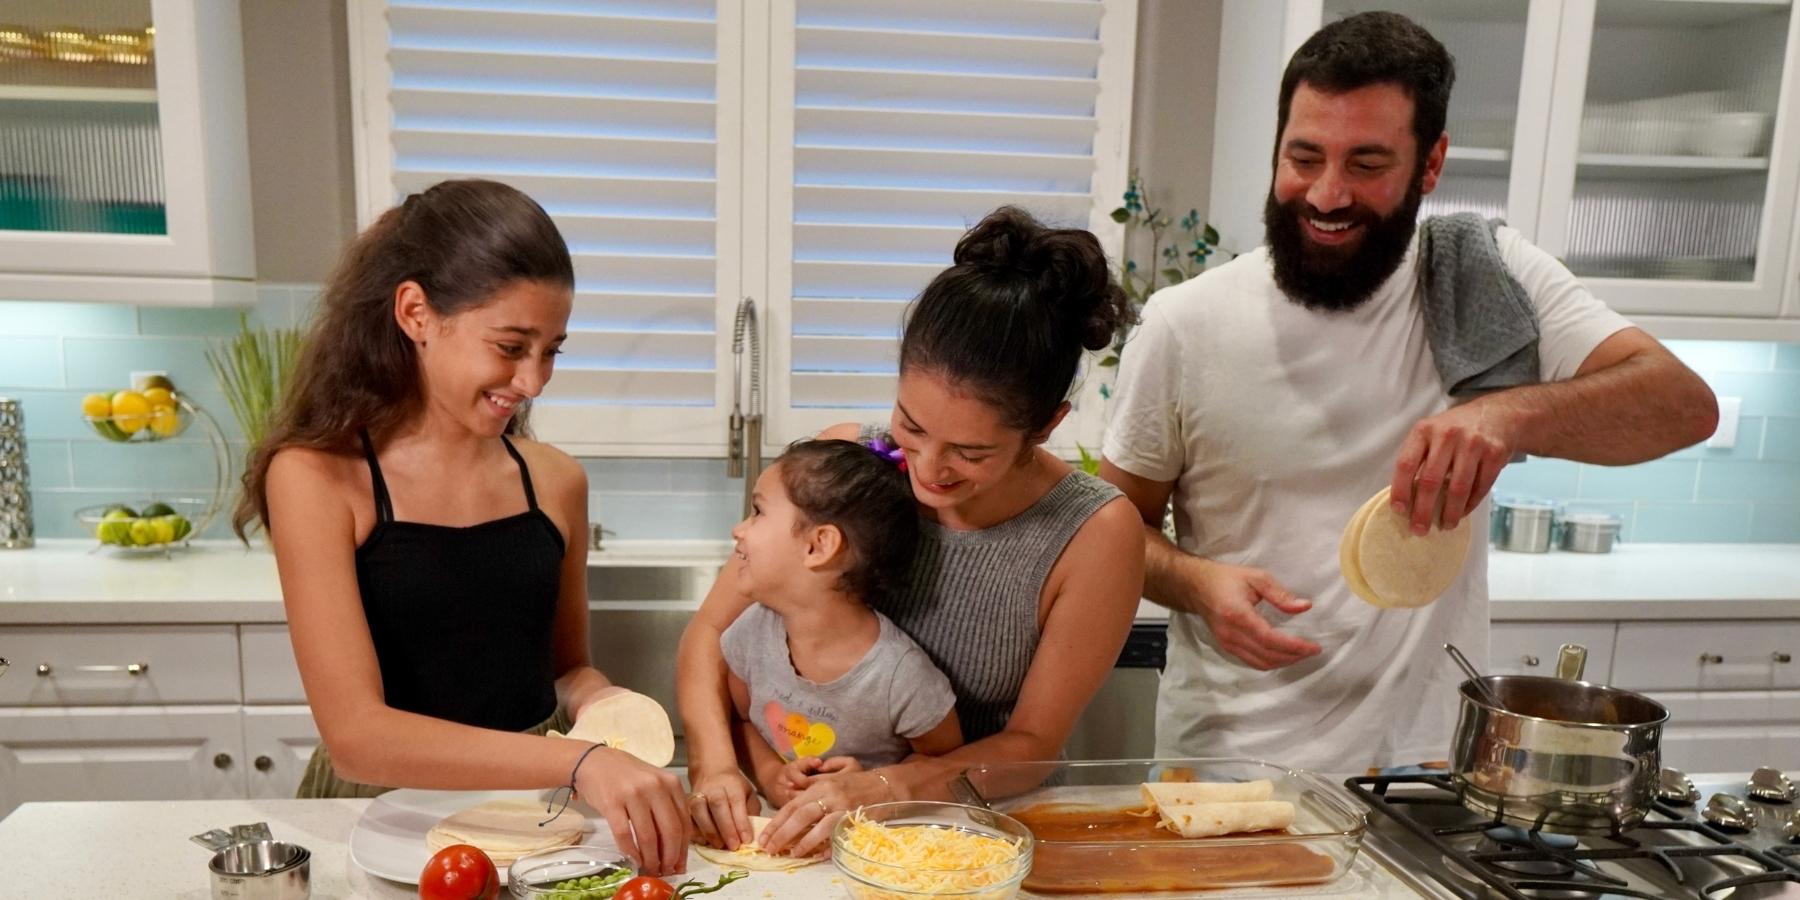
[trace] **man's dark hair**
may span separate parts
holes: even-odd
[[[1396,12],[1374,11],[1356,14],[1325,26],[1304,42],[1289,61],[1280,86],[1275,158],[1279,159],[1280,141],[1288,121],[1293,95],[1302,82],[1327,93],[1341,93],[1376,84],[1390,83],[1401,87],[1414,101],[1412,125],[1420,161],[1445,129],[1448,103],[1455,78],[1454,60],[1440,41],[1412,20]]]

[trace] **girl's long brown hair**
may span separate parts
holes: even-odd
[[[348,246],[330,278],[286,393],[263,440],[251,449],[231,525],[242,540],[255,525],[268,526],[266,483],[270,463],[278,452],[290,446],[353,454],[359,433],[388,434],[421,409],[423,394],[415,348],[394,319],[393,300],[401,283],[417,282],[433,310],[444,317],[482,304],[511,282],[526,280],[573,288],[574,272],[566,244],[547,213],[530,197],[502,183],[482,180],[454,180],[439,183],[384,213]],[[505,427],[508,434],[523,429],[524,408]]]

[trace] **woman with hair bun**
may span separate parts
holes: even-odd
[[[700,839],[731,849],[751,839],[747,815],[756,811],[755,788],[742,772],[748,768],[780,810],[760,842],[765,850],[805,855],[823,845],[838,814],[860,805],[898,799],[947,799],[947,782],[972,761],[1057,759],[1075,721],[1112,667],[1129,629],[1142,587],[1143,527],[1133,507],[1111,486],[1073,468],[1042,447],[1070,409],[1069,399],[1083,351],[1102,349],[1134,316],[1096,238],[1085,230],[1049,228],[1022,210],[1003,206],[968,231],[956,246],[953,265],[936,276],[911,306],[902,338],[896,403],[886,430],[852,423],[833,427],[820,436],[896,446],[903,456],[922,529],[907,590],[875,606],[913,638],[950,680],[966,745],[937,758],[914,758],[872,771],[817,773],[797,793],[776,778],[782,759],[735,747],[719,636],[751,603],[738,589],[737,560],[729,562],[683,636],[678,662],[678,689],[690,755],[690,807]]]

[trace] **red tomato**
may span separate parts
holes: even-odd
[[[421,873],[418,886],[419,896],[425,900],[496,900],[500,889],[496,867],[489,857],[477,847],[465,843],[447,847],[437,852],[428,862]]]
[[[615,895],[613,900],[670,900],[677,894],[674,888],[662,879],[646,876],[637,876],[624,883]]]

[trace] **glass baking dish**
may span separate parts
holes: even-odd
[[[1022,886],[1036,894],[1105,893],[1117,896],[1169,897],[1169,892],[1236,887],[1315,884],[1332,881],[1351,869],[1367,828],[1366,816],[1341,788],[1316,775],[1246,758],[1196,758],[1192,759],[1074,761],[984,764],[967,769],[951,788],[961,802],[991,807],[1025,822],[1037,839],[1032,869]],[[1296,816],[1289,830],[1188,839],[1158,827],[1141,794],[1140,784],[1159,781],[1243,782],[1262,779],[1272,782],[1274,799],[1294,803]]]

